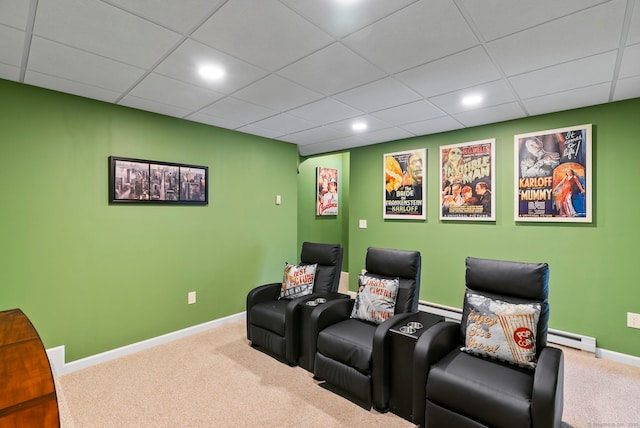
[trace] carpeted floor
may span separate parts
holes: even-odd
[[[290,367],[250,347],[246,339],[244,320],[226,325],[119,359],[56,378],[62,428],[137,427],[368,427],[408,428],[415,426],[394,414],[369,411],[319,386],[310,373],[300,367]],[[640,427],[640,409],[637,405],[637,398],[640,394],[640,368],[616,364],[573,349],[565,349],[565,392],[564,419],[566,428],[583,428],[599,426]]]

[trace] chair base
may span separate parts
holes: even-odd
[[[353,368],[327,357],[317,352],[315,360],[314,377],[320,380],[326,381],[327,387],[331,386],[332,390],[341,391],[340,395],[368,410],[372,408],[371,383],[371,377],[363,374]]]

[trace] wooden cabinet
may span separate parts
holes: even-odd
[[[60,423],[54,381],[46,352],[37,332],[25,314],[19,309],[0,312],[0,426],[19,427],[59,427]]]

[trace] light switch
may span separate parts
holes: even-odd
[[[364,229],[368,228],[367,227],[367,221],[366,219],[363,219],[359,220],[359,228]]]
[[[276,195],[276,199],[275,201],[276,205],[280,205],[281,203],[281,195]]]

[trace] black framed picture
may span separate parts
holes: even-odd
[[[183,164],[110,156],[109,161],[109,203],[183,204],[202,205],[208,205],[208,167],[204,166]]]

